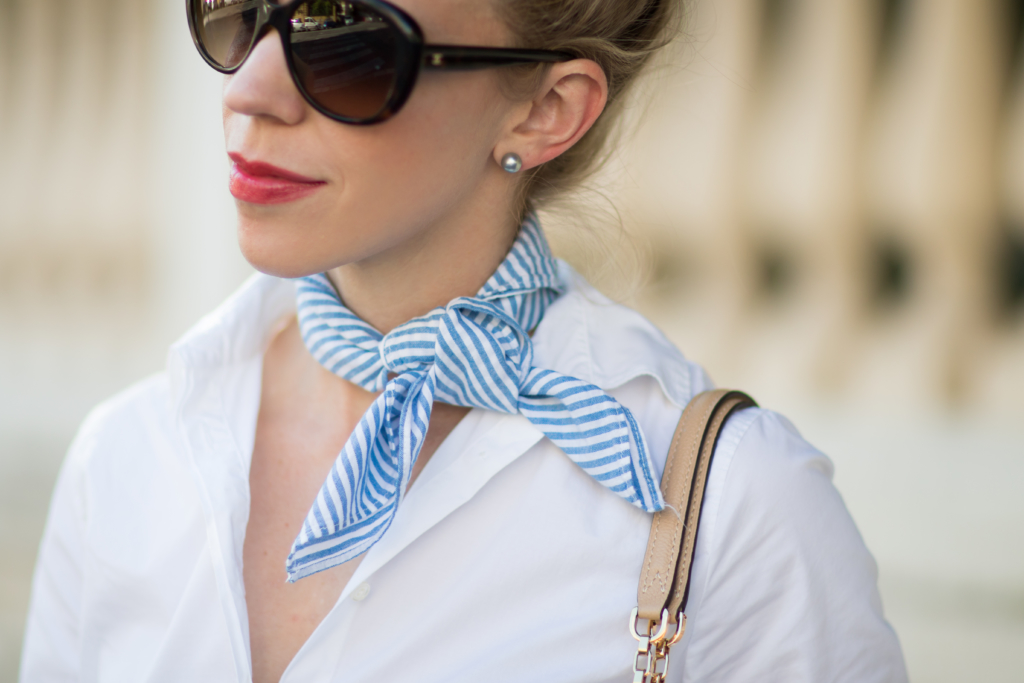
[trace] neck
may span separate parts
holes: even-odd
[[[513,244],[519,226],[512,217],[508,195],[499,198],[483,197],[478,201],[465,204],[417,230],[412,237],[369,258],[335,268],[328,273],[348,308],[366,322],[384,334],[413,318],[420,316],[459,297],[473,297],[501,264]]]

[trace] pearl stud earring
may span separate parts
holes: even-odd
[[[504,155],[501,160],[501,165],[504,170],[510,173],[516,173],[520,171],[523,163],[521,158],[518,154],[510,152]]]

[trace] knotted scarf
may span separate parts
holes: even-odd
[[[297,290],[300,330],[310,352],[325,368],[367,390],[381,393],[360,421],[338,457],[306,519],[285,565],[291,582],[342,563],[365,552],[378,541],[390,525],[403,498],[428,427],[434,401],[523,415],[589,475],[629,502],[651,513],[665,506],[648,458],[646,442],[631,413],[598,387],[551,370],[535,367],[529,334],[562,290],[556,264],[537,221],[529,216],[522,226],[510,253],[475,297],[460,297],[383,335],[346,308],[326,274],[299,279]]]

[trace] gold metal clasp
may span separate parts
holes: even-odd
[[[668,613],[667,609],[663,609],[661,617],[659,621],[659,627],[657,633],[652,634],[651,631],[655,622],[649,619],[646,633],[641,633],[638,628],[639,624],[638,608],[634,608],[631,614],[629,631],[635,639],[640,640],[646,638],[653,642],[658,642],[666,637],[668,625]]]
[[[655,621],[648,619],[646,632],[641,632],[637,607],[631,613],[629,631],[638,642],[638,649],[633,663],[634,683],[664,683],[668,672],[670,648],[681,640],[685,632],[686,624],[686,615],[680,611],[677,615],[676,625],[671,638],[667,638],[669,619],[667,609],[663,610],[655,632]]]
[[[639,623],[638,608],[634,608],[631,614],[629,625],[630,634],[638,641],[638,649],[633,663],[634,683],[659,683],[659,679],[650,678],[651,672],[657,671],[658,652],[665,642],[668,626],[668,609],[663,610],[656,632],[654,620],[647,620],[646,632],[640,632]]]
[[[672,637],[667,641],[666,645],[669,647],[679,642],[685,633],[687,618],[683,612],[679,612],[677,615],[677,619],[675,631]]]

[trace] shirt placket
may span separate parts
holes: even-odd
[[[332,609],[292,660],[281,679],[281,683],[314,682],[341,679],[338,643],[358,622],[360,613],[373,609],[374,576],[382,567],[396,559],[403,550],[471,499],[489,481],[503,469],[543,439],[543,434],[523,417],[475,409],[472,418],[486,421],[475,438],[457,445],[442,444],[413,487],[409,490],[386,534],[368,551]],[[443,452],[447,446],[454,448],[452,452]]]
[[[180,357],[171,359],[171,374],[181,378],[181,395],[176,416],[178,429],[183,439],[197,484],[204,515],[208,545],[219,597],[219,605],[224,613],[237,682],[244,683],[251,681],[251,670],[242,561],[242,553],[250,499],[246,467],[228,423],[220,393],[224,378],[219,371],[206,372],[196,368],[183,350]]]

